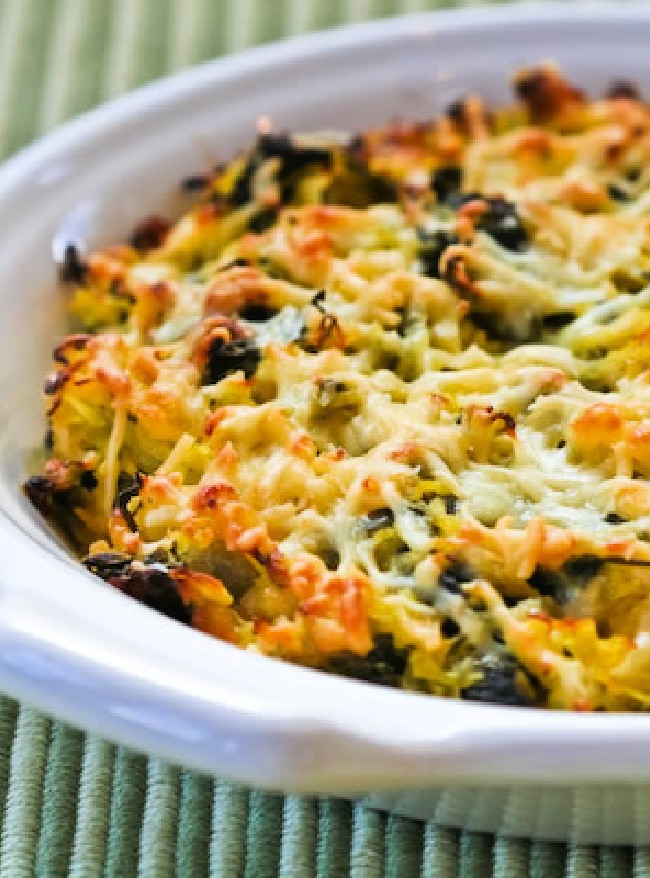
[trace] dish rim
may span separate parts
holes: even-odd
[[[413,787],[442,782],[597,782],[650,780],[650,716],[630,714],[577,714],[469,703],[383,688],[294,666],[240,650],[183,627],[106,588],[87,589],[90,575],[35,542],[0,508],[0,548],[6,560],[0,574],[0,684],[5,691],[103,735],[203,770],[268,787],[322,792]],[[553,4],[447,10],[356,24],[256,48],[171,75],[99,107],[22,151],[0,169],[0,213],[44,165],[76,151],[90,152],[108,133],[113,138],[163,107],[247,74],[386,43],[413,35],[440,39],[449,33],[548,24],[584,23],[598,27],[615,21],[632,29],[636,23],[650,25],[650,6],[633,4],[595,3],[569,9]],[[79,616],[88,624],[91,604],[124,625],[122,651],[118,657],[101,640],[81,639],[70,612],[73,599]],[[134,629],[145,629],[150,639],[144,652],[133,640]],[[211,659],[228,665],[197,676],[197,667]],[[35,581],[40,574],[48,578],[50,592],[46,599]],[[286,699],[273,692],[285,685],[293,693]],[[29,572],[30,583],[19,582]]]

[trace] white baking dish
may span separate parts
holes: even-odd
[[[597,93],[613,78],[629,77],[650,89],[650,8],[626,4],[607,6],[506,7],[389,20],[246,53],[172,77],[98,110],[40,142],[0,169],[0,688],[100,734],[199,769],[273,789],[345,794],[371,791],[375,804],[478,829],[613,842],[650,841],[650,716],[585,715],[485,706],[393,691],[302,669],[241,651],[172,622],[107,587],[69,560],[31,513],[18,490],[30,449],[39,443],[42,431],[39,390],[54,340],[64,326],[62,295],[55,287],[50,249],[57,234],[81,235],[93,244],[121,238],[139,216],[166,206],[181,177],[227,156],[253,138],[256,118],[266,113],[280,129],[361,128],[393,116],[426,117],[469,90],[478,90],[490,101],[506,100],[508,77],[516,67],[552,57],[577,81]]]

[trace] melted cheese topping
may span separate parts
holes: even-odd
[[[87,331],[64,340],[55,351],[56,369],[46,383],[51,452],[42,472],[25,485],[29,497],[76,540],[91,570],[146,603],[240,646],[344,674],[440,695],[572,709],[645,709],[650,700],[648,633],[650,622],[650,202],[650,110],[625,83],[601,100],[588,100],[550,67],[517,76],[517,105],[489,114],[478,98],[469,98],[430,124],[394,124],[343,144],[321,137],[262,136],[252,151],[185,188],[200,188],[199,202],[172,226],[149,218],[125,245],[94,253],[85,265],[71,251],[66,266],[73,312]]]

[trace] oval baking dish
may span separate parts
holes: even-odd
[[[469,91],[478,91],[492,104],[506,101],[509,75],[520,66],[552,57],[572,80],[597,94],[615,77],[650,83],[645,36],[650,25],[650,9],[591,5],[586,11],[539,7],[427,15],[376,23],[254,51],[167,79],[92,113],[30,148],[0,169],[0,213],[6,227],[0,250],[3,287],[0,294],[1,406],[0,511],[0,684],[6,691],[101,734],[205,771],[276,789],[345,794],[371,793],[374,804],[477,829],[609,841],[642,841],[644,800],[650,791],[650,717],[529,711],[425,697],[328,676],[243,652],[182,627],[117,594],[81,570],[46,531],[20,495],[29,455],[43,431],[37,396],[54,341],[66,324],[52,269],[52,242],[81,238],[96,246],[121,239],[143,214],[172,208],[177,181],[200,168],[206,153],[216,163],[252,140],[257,118],[267,114],[280,130],[359,129],[384,122],[388,117],[427,118]],[[583,796],[590,796],[590,809],[578,809]]]

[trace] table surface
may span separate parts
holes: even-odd
[[[496,876],[500,878],[581,876],[650,876],[650,849],[572,847],[464,833],[374,812],[340,800],[276,796],[210,779],[145,757],[80,732],[9,699],[0,697],[0,878],[28,878],[33,875],[126,878],[218,876],[222,878],[343,878],[438,878]],[[433,0],[0,0],[0,155],[6,157],[33,138],[98,103],[159,76],[197,62],[291,34],[402,12],[471,3],[438,3]]]

